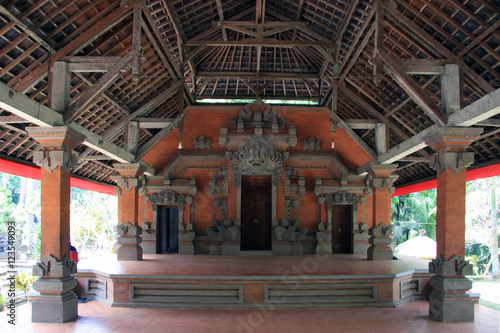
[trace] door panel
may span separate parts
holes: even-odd
[[[242,176],[241,201],[241,250],[271,250],[271,211],[272,207],[271,188],[271,176]]]
[[[352,205],[332,205],[332,253],[352,253]]]
[[[176,207],[158,206],[157,237],[157,253],[178,253],[178,208]]]

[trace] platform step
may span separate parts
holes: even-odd
[[[240,251],[240,255],[249,256],[254,256],[252,255],[259,256],[272,256],[272,251]]]

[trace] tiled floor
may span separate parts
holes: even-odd
[[[318,332],[378,332],[391,333],[410,332],[421,333],[425,332],[454,333],[470,332],[487,333],[498,333],[500,329],[499,312],[479,305],[475,307],[476,323],[440,323],[428,318],[428,302],[419,301],[403,305],[397,308],[346,308],[324,309],[284,309],[248,310],[220,310],[112,308],[94,301],[79,305],[79,319],[63,324],[43,324],[30,322],[31,305],[22,305],[16,309],[16,326],[8,325],[5,312],[0,313],[0,333],[42,332],[53,333],[76,332],[197,332],[228,332],[247,333],[284,332],[288,333],[299,332],[313,333]]]

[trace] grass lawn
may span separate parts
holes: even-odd
[[[472,291],[477,292],[481,294],[479,301],[479,305],[480,304],[498,311],[500,311],[500,280],[494,280],[490,277],[470,277],[473,281]]]

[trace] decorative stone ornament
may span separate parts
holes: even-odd
[[[117,241],[120,245],[117,251],[117,260],[123,260],[138,261],[142,260],[143,252],[141,245],[142,239],[140,235],[142,232],[141,228],[137,223],[134,225],[128,222],[123,225],[116,225],[116,231],[118,236]]]
[[[76,263],[70,260],[66,254],[60,262],[50,254],[33,267],[33,275],[42,277],[34,282],[33,287],[39,293],[32,303],[32,322],[49,323],[64,323],[78,316],[78,298],[72,289],[76,287],[77,283],[76,279],[69,275],[77,272]]]
[[[430,285],[434,288],[429,297],[429,314],[437,320],[443,322],[474,322],[474,302],[466,292],[472,288],[472,281],[464,277],[466,275],[472,275],[472,265],[459,256],[454,254],[449,260],[444,260],[440,253],[437,258],[429,263],[429,272],[437,274],[430,279]]]
[[[303,149],[307,151],[319,151],[321,148],[321,139],[316,139],[315,137],[311,137],[308,139],[304,139],[303,142]]]
[[[77,272],[77,263],[71,260],[68,255],[65,255],[61,261],[59,261],[51,255],[47,255],[43,260],[36,263],[33,267],[33,276],[50,277],[66,277]]]
[[[184,205],[186,202],[186,195],[178,193],[172,190],[165,190],[156,194],[152,194],[147,196],[147,202],[151,202],[153,207],[151,208],[156,212],[158,205],[178,205],[180,211],[184,210]]]
[[[272,175],[272,182],[275,187],[281,187],[281,181],[280,179],[283,172],[282,155],[274,150],[271,144],[270,144],[260,135],[255,135],[237,152],[233,156],[231,166],[231,170],[234,176],[233,183],[233,187],[241,187],[241,175]]]
[[[392,240],[390,236],[392,235],[392,226],[387,226],[386,227],[384,223],[380,223],[377,227],[372,227],[369,231],[371,236],[368,242],[372,245],[368,249],[367,254],[368,260],[392,260],[393,256],[392,250],[390,246],[392,244]]]
[[[26,128],[29,134],[41,145],[42,149],[33,154],[33,162],[51,172],[61,165],[65,170],[67,172],[78,164],[78,157],[71,152],[84,141],[86,137],[78,132],[65,126],[61,126],[59,127],[28,127]]]
[[[193,143],[195,151],[196,150],[210,150],[212,147],[212,139],[210,138],[205,138],[205,136],[201,136],[199,137],[194,139]]]

